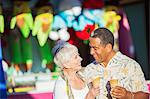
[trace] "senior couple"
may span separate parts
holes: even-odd
[[[99,28],[95,30],[94,31],[89,39],[90,43],[89,42],[90,48],[90,54],[94,56],[95,61],[88,65],[83,69],[82,68],[81,63],[82,59],[79,54],[78,51],[77,47],[66,42],[58,41],[56,45],[55,45],[53,49],[54,57],[54,62],[61,68],[62,72],[61,76],[58,78],[55,84],[54,91],[54,98],[57,99],[96,99],[94,98],[101,99],[149,99],[149,95],[145,80],[144,75],[140,66],[137,62],[130,58],[124,55],[120,52],[116,52],[113,50],[114,42],[114,37],[112,33],[108,29],[104,28]],[[99,86],[96,86],[92,85],[92,81],[94,77],[98,76],[99,74],[100,78]],[[118,83],[116,86],[112,87],[110,82],[113,78],[117,79]]]

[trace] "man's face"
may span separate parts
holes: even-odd
[[[91,38],[89,39],[90,43],[89,44],[91,48],[90,49],[90,54],[93,55],[93,56],[98,63],[102,63],[105,62],[106,59],[108,54],[106,47],[106,45],[102,44],[100,39],[98,38]]]

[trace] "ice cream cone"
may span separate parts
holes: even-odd
[[[110,82],[111,88],[115,88],[113,87],[118,86],[118,79],[111,79]]]
[[[95,88],[99,86],[100,82],[100,77],[96,77],[92,82],[93,87]]]

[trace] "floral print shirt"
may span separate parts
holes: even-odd
[[[85,67],[81,74],[81,75],[87,83],[90,83],[95,77],[99,75],[100,77],[100,99],[108,99],[108,98],[110,95],[110,90],[111,90],[109,81],[113,78],[118,79],[119,85],[127,89],[126,90],[134,92],[141,91],[148,92],[147,86],[146,83],[144,76],[144,75],[140,66],[137,62],[130,58],[124,55],[120,52],[117,52],[109,62],[106,67],[104,67],[100,64],[96,63],[95,61],[87,66],[88,67]]]

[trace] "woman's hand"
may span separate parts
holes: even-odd
[[[91,88],[86,96],[86,98],[84,99],[96,99],[94,98],[100,94],[100,88],[99,87],[95,88],[93,88],[95,87]]]

